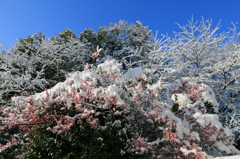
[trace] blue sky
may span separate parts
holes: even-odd
[[[86,28],[91,28],[95,30],[100,26],[108,25],[111,22],[117,22],[122,18],[130,23],[134,23],[138,20],[142,22],[144,26],[148,26],[154,33],[157,29],[160,34],[172,33],[174,31],[180,31],[177,25],[175,24],[176,22],[183,25],[187,23],[187,20],[190,20],[193,14],[195,20],[200,20],[202,15],[205,19],[212,18],[215,26],[221,19],[221,31],[227,31],[227,27],[231,27],[231,22],[240,22],[240,0],[0,0],[0,13],[1,17],[0,30],[0,42],[9,48],[19,39],[28,37],[28,36],[41,31],[48,37],[54,36],[66,28],[68,28],[78,35]]]

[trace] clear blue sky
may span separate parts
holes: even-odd
[[[222,19],[221,25],[222,23],[221,31],[227,31],[227,27],[231,27],[231,22],[240,22],[240,0],[0,0],[0,14],[1,18],[0,29],[0,42],[9,47],[17,41],[17,39],[29,37],[28,36],[41,31],[48,37],[50,37],[68,28],[78,35],[86,28],[91,28],[95,30],[100,26],[107,25],[111,22],[117,22],[122,18],[130,23],[134,23],[138,20],[142,22],[144,26],[149,26],[149,28],[155,32],[157,29],[160,34],[172,33],[172,31],[179,31],[179,29],[175,22],[182,24],[186,24],[193,14],[195,20],[200,20],[203,15],[205,19],[212,18],[215,25]]]

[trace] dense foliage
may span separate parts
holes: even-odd
[[[191,21],[185,26],[178,25],[183,30],[172,37],[164,36],[160,40],[153,36],[151,32],[139,22],[131,26],[124,21],[99,28],[99,32],[95,32],[91,29],[86,29],[78,36],[68,29],[53,37],[46,39],[43,33],[38,33],[21,40],[10,49],[8,53],[1,52],[0,74],[1,80],[0,92],[1,96],[1,135],[0,139],[2,156],[12,158],[16,157],[31,158],[100,158],[99,153],[103,154],[103,158],[209,158],[213,156],[221,156],[222,152],[231,155],[240,153],[233,145],[238,142],[240,130],[239,121],[239,59],[238,34],[235,26],[228,32],[216,35],[219,25],[212,29],[212,21],[203,19],[200,23]]]

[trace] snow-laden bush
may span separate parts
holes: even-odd
[[[73,157],[86,158],[96,155],[97,150],[105,153],[112,157],[129,157],[133,155],[142,158],[212,158],[212,156],[221,156],[221,151],[231,155],[240,153],[233,145],[232,139],[233,135],[229,129],[221,124],[217,115],[208,113],[206,106],[211,107],[214,112],[217,112],[218,103],[216,101],[214,93],[211,88],[206,85],[193,83],[190,78],[185,78],[174,83],[165,85],[162,78],[152,70],[145,68],[137,67],[129,70],[123,74],[121,72],[121,64],[117,61],[113,59],[108,59],[96,68],[92,68],[88,65],[84,66],[84,71],[71,73],[64,82],[59,83],[50,89],[40,93],[25,97],[21,96],[12,98],[13,106],[5,108],[1,119],[1,130],[10,130],[14,128],[18,128],[21,134],[16,133],[5,145],[1,145],[1,152],[3,152],[13,145],[21,144],[26,146],[25,151],[21,157],[31,158],[34,154],[36,159],[43,157],[48,158]],[[79,140],[85,138],[85,141]],[[88,131],[91,136],[87,135]]]

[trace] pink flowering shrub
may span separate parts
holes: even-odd
[[[3,114],[1,118],[1,130],[9,130],[16,127],[21,129],[24,139],[29,141],[26,146],[29,153],[33,144],[34,134],[38,129],[43,133],[39,134],[48,134],[56,139],[61,138],[65,135],[75,137],[80,140],[72,140],[74,145],[81,140],[76,136],[81,136],[85,130],[92,132],[93,136],[84,136],[90,138],[91,144],[99,146],[100,151],[104,146],[105,140],[115,140],[117,142],[125,142],[118,150],[118,156],[123,156],[127,154],[136,155],[143,158],[155,158],[159,159],[174,158],[210,158],[214,155],[222,155],[219,153],[224,152],[230,155],[240,153],[233,145],[232,137],[233,135],[228,128],[224,128],[215,114],[208,114],[205,103],[211,104],[212,109],[217,112],[218,104],[215,99],[215,96],[211,88],[203,84],[192,83],[190,79],[182,79],[168,86],[164,84],[164,80],[155,75],[151,69],[137,67],[129,70],[123,74],[121,72],[121,64],[114,60],[108,59],[96,68],[92,68],[86,64],[83,71],[70,74],[65,81],[56,85],[52,88],[43,92],[30,96],[13,98],[14,105],[3,110]],[[6,145],[1,145],[1,151],[3,151],[12,145],[16,144],[17,137],[13,137]],[[115,138],[107,138],[104,130],[113,130]],[[83,151],[88,145],[84,143],[75,147],[78,151]],[[62,157],[71,152],[67,152],[60,155]],[[79,157],[78,152],[72,156]],[[19,144],[25,144],[24,141]]]

